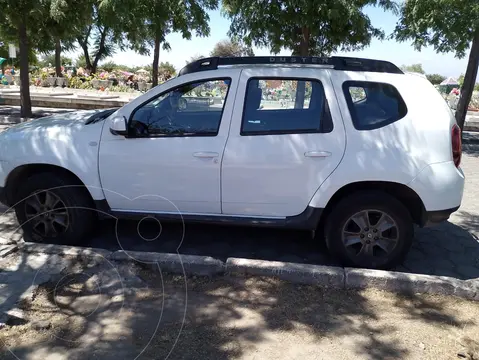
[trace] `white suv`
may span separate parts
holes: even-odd
[[[93,229],[98,213],[141,218],[149,216],[165,219],[294,228],[315,230],[318,240],[324,238],[330,251],[346,265],[380,268],[395,266],[403,260],[413,240],[415,223],[420,226],[445,220],[460,206],[465,178],[459,166],[461,158],[461,133],[448,106],[432,85],[422,77],[405,74],[393,64],[383,61],[349,58],[254,57],[250,58],[207,58],[187,65],[177,77],[153,89],[118,110],[82,111],[39,119],[14,126],[0,134],[0,180],[2,202],[14,208],[27,237],[38,241],[59,240],[78,242]]]

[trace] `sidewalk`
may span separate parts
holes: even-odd
[[[74,257],[40,254],[28,255],[19,253],[0,261],[2,292],[13,286],[21,300],[17,308],[11,311],[7,326],[0,330],[0,358],[7,360],[22,359],[38,360],[123,359],[249,359],[431,359],[472,358],[479,355],[479,308],[477,304],[453,298],[424,295],[403,296],[372,290],[358,292],[294,285],[274,279],[233,277],[215,278],[173,276],[138,265],[129,266],[105,261],[100,257],[91,262]],[[43,283],[36,289],[24,290],[34,283]]]

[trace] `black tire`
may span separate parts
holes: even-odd
[[[379,191],[361,191],[345,197],[338,202],[328,216],[325,228],[325,240],[330,253],[334,256],[345,266],[379,269],[387,269],[392,268],[402,263],[412,244],[414,233],[413,222],[409,212],[402,203],[389,194]],[[357,223],[359,218],[363,219],[366,217],[372,228],[365,227],[361,230]],[[382,214],[386,214],[386,226],[379,226],[379,220],[375,225],[374,220],[382,216]],[[362,254],[363,249],[371,249],[372,254]],[[382,227],[386,227],[393,223],[396,225],[381,232]],[[343,239],[343,231],[347,231],[348,236]],[[388,244],[387,251],[383,250],[384,244]],[[346,246],[347,240],[352,240],[350,245]],[[382,246],[377,245],[379,240]],[[379,237],[375,236],[380,233]],[[387,241],[380,239],[388,239]]]
[[[33,241],[37,242],[73,244],[80,243],[84,238],[90,234],[97,219],[97,215],[94,209],[94,205],[90,195],[87,189],[69,176],[50,172],[45,172],[32,175],[19,185],[16,195],[16,204],[15,209],[18,220],[21,225],[24,232],[24,236],[27,241]],[[52,214],[56,211],[62,214],[62,219],[66,219],[67,226],[60,225],[56,223],[52,226],[56,230],[56,234],[44,235],[42,229],[47,228],[44,224],[40,226],[35,226],[35,221],[46,214]],[[30,202],[37,196],[45,200],[48,192],[49,199],[54,198],[60,200],[53,211],[41,209],[39,210],[31,206]],[[32,215],[32,212],[38,212],[40,215]],[[67,213],[66,217],[62,213]]]

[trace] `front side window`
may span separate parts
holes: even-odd
[[[358,81],[346,81],[343,85],[343,89],[348,105],[353,122],[355,128],[359,130],[370,130],[379,128],[390,124],[404,117],[407,113],[407,108],[405,103],[398,91],[395,87],[389,84]]]
[[[310,133],[328,132],[332,130],[332,123],[327,102],[322,84],[317,80],[310,80],[279,78],[253,78],[248,81],[245,100],[241,132],[242,136],[255,135]]]
[[[217,136],[219,129],[223,110],[226,102],[231,79],[216,79],[196,82],[180,86],[166,92],[142,105],[133,112],[129,125],[129,132],[132,137],[196,136]]]

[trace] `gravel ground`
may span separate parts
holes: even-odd
[[[28,297],[20,302],[5,326],[0,331],[0,359],[56,360],[97,359],[274,359],[452,359],[460,356],[471,359],[479,357],[479,305],[455,298],[421,295],[407,297],[373,290],[360,292],[335,290],[289,284],[275,279],[226,277],[214,279],[195,277],[172,276],[153,269],[98,260],[91,263],[72,258],[55,259],[52,255],[36,272],[54,274]],[[33,262],[17,254],[1,264],[4,270],[15,269],[20,264]]]

